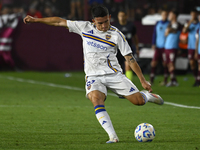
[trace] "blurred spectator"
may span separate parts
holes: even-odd
[[[21,3],[14,3],[13,9],[13,13],[18,14],[16,15],[22,18],[24,18],[26,15],[25,10]]]
[[[114,19],[114,21],[118,19],[118,13],[120,10],[124,10],[125,8],[125,0],[113,0],[114,4],[113,2],[112,15],[112,16]]]
[[[32,3],[35,3],[36,7],[35,5],[35,9],[36,9],[40,12],[41,12],[42,15],[44,12],[45,7],[47,3],[50,3],[46,0],[37,0]]]
[[[53,9],[54,14],[59,16],[60,14],[61,7],[61,3],[57,0],[49,0],[51,4],[54,8]]]
[[[193,86],[198,86],[197,77],[198,72],[197,71],[197,65],[196,65],[197,63],[195,59],[196,40],[196,36],[195,36],[199,27],[198,14],[197,10],[196,9],[192,9],[190,13],[191,19],[188,23],[186,23],[183,29],[183,33],[188,34],[188,46],[184,49],[188,49],[188,58],[190,62],[190,67],[193,73],[195,80],[195,82]]]
[[[138,8],[137,8],[135,12],[135,20],[137,21],[141,21],[142,17],[143,17],[143,13],[142,9]]]
[[[36,9],[37,3],[38,2],[34,2],[30,5],[28,13],[26,14],[36,18],[42,18],[42,16],[41,12]]]
[[[82,14],[82,10],[83,10],[81,5],[82,1],[83,0],[71,0],[71,5],[70,3],[71,7],[71,12],[69,16],[67,17],[70,19],[82,19],[83,18]],[[78,15],[76,18],[76,11]]]
[[[156,24],[154,28],[152,43],[152,48],[155,52],[151,63],[150,83],[153,84],[154,82],[155,77],[156,73],[156,68],[159,63],[162,62],[164,69],[164,81],[159,84],[162,85],[162,86],[167,84],[168,76],[168,69],[166,63],[164,62],[165,58],[165,51],[164,49],[166,37],[165,36],[165,31],[167,28],[169,24],[169,21],[167,20],[168,16],[168,11],[163,9],[161,13],[161,15],[162,19],[156,23]]]
[[[167,65],[169,73],[170,73],[170,77],[171,81],[165,86],[169,87],[174,86],[178,86],[178,83],[175,74],[175,62],[178,51],[179,45],[178,47],[179,42],[179,38],[181,30],[181,26],[177,21],[178,16],[178,12],[175,10],[171,10],[169,14],[169,18],[168,16],[170,22],[166,30],[165,34],[166,38],[165,45],[165,60],[164,60]]]
[[[133,22],[128,21],[128,17],[126,11],[124,10],[120,10],[118,13],[118,22],[113,25],[118,28],[124,35],[128,43],[132,50],[133,55],[135,55],[135,53],[139,54],[139,48],[138,43],[139,43],[137,34],[136,33],[136,28],[133,24]],[[123,57],[119,51],[117,54],[117,56],[119,63],[123,69],[123,70],[128,78],[132,81],[133,75],[132,71],[130,67]]]
[[[53,17],[54,15],[54,11],[55,9],[50,5],[46,5],[44,9],[44,17]]]
[[[12,58],[11,52],[12,48],[12,43],[14,39],[13,38],[13,33],[18,24],[18,20],[17,15],[12,13],[12,8],[8,5],[4,5],[2,8],[0,18],[0,64],[1,70],[2,68],[7,69],[7,67],[14,69],[14,62]]]
[[[148,15],[152,15],[156,14],[156,9],[154,7],[150,7],[148,10]]]
[[[128,20],[133,21],[134,21],[135,17],[135,9],[133,8],[136,8],[136,4],[137,6],[136,1],[130,0],[126,0],[126,6],[128,18]]]

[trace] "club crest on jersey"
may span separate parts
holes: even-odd
[[[111,37],[111,35],[106,35],[106,40],[109,40]]]
[[[90,85],[86,88],[89,90],[90,90],[92,85]]]

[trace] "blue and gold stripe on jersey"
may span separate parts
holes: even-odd
[[[115,72],[119,71],[113,67],[112,66],[109,59],[107,59],[107,63],[109,67],[110,68]]]
[[[122,38],[125,43],[126,40],[123,34],[118,30],[117,31]]]
[[[108,30],[112,31],[116,31],[116,28],[115,28],[111,26],[110,25],[110,29]]]
[[[99,37],[93,35],[87,34],[82,32],[83,37],[87,38],[100,42],[108,45],[112,47],[115,47],[116,45],[116,44],[110,41],[108,41]]]
[[[112,31],[116,31],[122,38],[125,43],[126,40],[123,34],[118,30],[112,26],[111,25],[109,30]]]

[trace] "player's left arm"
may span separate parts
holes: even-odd
[[[144,89],[149,90],[147,91],[152,92],[151,85],[150,83],[146,81],[145,77],[144,77],[140,67],[139,66],[134,57],[131,53],[129,54],[124,56],[129,65],[134,72],[135,72],[139,79]]]

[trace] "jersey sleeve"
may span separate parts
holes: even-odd
[[[128,43],[125,38],[125,36],[118,30],[116,31],[118,35],[118,41],[117,42],[118,46],[117,44],[118,48],[123,56],[125,56],[131,53],[132,53],[132,51]]]
[[[88,23],[87,21],[75,21],[67,20],[67,25],[69,29],[69,32],[73,32],[78,34],[81,35],[82,31]]]

